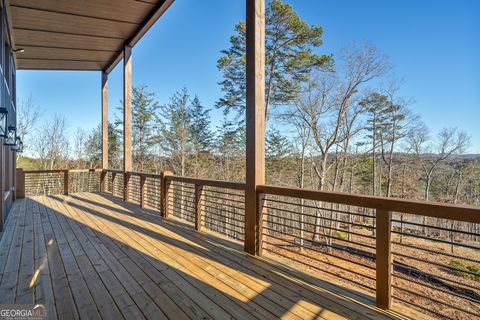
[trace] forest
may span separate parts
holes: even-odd
[[[470,144],[470,135],[458,128],[446,127],[436,133],[430,131],[414,111],[414,98],[400,96],[402,82],[395,77],[393,64],[387,56],[369,43],[347,45],[338,56],[317,54],[322,43],[322,28],[309,25],[300,19],[290,6],[280,1],[272,1],[268,11],[266,89],[265,115],[267,119],[266,145],[267,183],[333,191],[348,192],[382,196],[479,205],[480,189],[480,155],[464,154]],[[183,87],[171,95],[169,103],[159,104],[146,83],[133,87],[133,139],[134,169],[138,171],[155,172],[169,170],[179,175],[228,180],[244,180],[245,172],[245,65],[244,61],[245,25],[240,21],[231,38],[231,47],[221,52],[217,65],[224,78],[219,84],[224,94],[213,107],[204,105],[200,96]],[[41,123],[39,108],[32,98],[20,102],[18,129],[26,142],[26,148],[32,157],[19,158],[19,166],[42,169],[71,168],[96,168],[100,166],[101,154],[101,126],[88,133],[79,128],[72,132],[63,116],[58,115]],[[118,118],[109,122],[109,168],[120,168],[122,153],[122,119]],[[214,126],[210,115],[212,108],[222,108],[225,117]]]

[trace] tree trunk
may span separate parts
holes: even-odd
[[[312,237],[313,241],[317,241],[321,238],[320,237],[322,218],[322,209],[317,209],[316,212],[315,224],[314,233]],[[319,182],[319,190],[322,192],[325,186],[326,173],[327,161],[327,154],[324,154],[321,163]],[[320,207],[322,207],[322,202],[319,203]],[[325,242],[328,242],[327,238]]]

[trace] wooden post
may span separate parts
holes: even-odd
[[[143,209],[145,206],[145,189],[146,177],[142,175],[140,177],[140,205]]]
[[[112,196],[115,196],[115,184],[116,172],[112,172],[112,188],[111,192]]]
[[[259,205],[256,192],[257,185],[264,184],[265,180],[265,0],[246,0],[246,146],[246,179],[245,202],[245,251],[251,254],[258,254],[258,234],[259,230],[258,221]]]
[[[392,271],[391,240],[391,212],[377,209],[376,212],[376,226],[377,230],[376,239],[376,302],[377,306],[383,309],[389,309],[391,306],[391,275]]]
[[[123,183],[124,181],[123,192],[123,198],[125,202],[128,202],[129,200],[129,187],[130,175],[131,177],[130,172],[124,172],[124,176]]]
[[[102,85],[101,89],[102,109],[102,115],[101,119],[102,123],[102,169],[108,169],[109,165],[108,148],[108,74],[102,70]]]
[[[258,212],[257,219],[258,231],[256,246],[256,254],[260,256],[263,254],[263,221],[264,213],[265,215],[267,209],[266,206],[266,195],[267,194],[258,192],[257,194]]]
[[[69,194],[69,174],[68,170],[64,170],[64,194],[67,195]]]
[[[205,199],[204,185],[199,184],[195,184],[195,204],[194,202],[195,208],[195,230],[200,231],[202,227],[202,217],[204,210],[204,203]]]
[[[107,186],[106,188],[107,180],[106,182],[107,173],[106,169],[102,169],[102,170],[100,174],[100,191],[102,192],[106,192]]]
[[[124,51],[123,86],[123,123],[123,142],[124,146],[123,171],[126,172],[132,171],[132,105],[131,107],[132,99],[132,59],[131,54],[132,48],[129,46],[124,46]]]
[[[25,197],[25,175],[22,168],[17,168],[16,171],[16,180],[15,193],[15,197],[16,199],[20,199]]]
[[[161,215],[166,218],[170,215],[171,211],[171,207],[168,203],[170,199],[173,201],[172,197],[173,195],[171,188],[171,181],[167,178],[173,174],[169,171],[164,171],[161,176],[161,197],[160,202],[161,200]]]

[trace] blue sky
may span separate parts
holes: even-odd
[[[461,128],[472,136],[472,146],[468,152],[480,154],[480,0],[408,0],[396,1],[374,0],[288,0],[297,12],[310,23],[324,27],[324,44],[319,51],[336,54],[341,47],[356,42],[369,41],[390,57],[396,67],[395,74],[404,80],[401,94],[415,99],[412,108],[435,134],[444,126]],[[185,86],[194,94],[198,94],[205,105],[212,107],[221,94],[217,81],[222,77],[215,66],[220,50],[227,48],[234,24],[245,17],[244,0],[176,0],[173,5],[137,45],[133,51],[133,75],[134,85],[144,82],[155,92],[160,103],[167,102],[172,93]],[[65,114],[72,134],[77,126],[89,130],[100,122],[100,72],[88,72],[18,71],[18,96],[20,100],[31,96],[44,112],[44,119],[56,114]],[[113,118],[116,107],[120,104],[122,84],[121,64],[111,73],[109,83],[110,117]],[[214,125],[221,120],[221,112],[215,109],[212,113]]]

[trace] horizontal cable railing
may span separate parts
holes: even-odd
[[[314,201],[274,195],[269,195],[264,206],[263,221],[263,250],[282,258],[287,259],[312,271],[322,273],[324,277],[332,278],[359,288],[365,289],[366,293],[373,294],[375,290],[375,265],[374,261],[375,253],[375,215],[373,210],[354,206],[347,207],[334,203]]]
[[[310,274],[321,275],[322,279],[375,298],[378,306],[387,309],[401,305],[434,317],[449,319],[476,319],[480,313],[480,208],[474,207],[320,191],[294,188],[259,185],[256,194],[257,220],[256,237],[260,253]],[[198,230],[208,230],[238,241],[246,241],[245,183],[192,178],[172,175],[169,171],[158,174],[110,170],[61,170],[23,171],[25,195],[34,195],[101,190],[166,217],[174,217],[194,226]]]
[[[69,183],[69,187],[68,192],[70,193],[87,192],[94,192],[100,190],[101,176],[101,170],[92,170],[68,170]]]
[[[104,191],[119,197],[124,195],[123,187],[125,178],[127,182],[126,200],[131,203],[137,204],[148,209],[152,209],[159,212],[163,212],[165,216],[173,216],[195,226],[197,230],[203,229],[215,232],[236,240],[243,241],[245,232],[245,211],[244,206],[245,198],[245,183],[191,178],[171,175],[170,173],[154,174],[138,172],[130,172],[124,173],[118,170],[108,170],[103,173],[104,181]]]
[[[299,269],[322,274],[322,278],[327,278],[338,284],[369,295],[375,295],[378,306],[390,308],[391,301],[417,310],[432,317],[450,319],[477,319],[480,314],[480,208],[396,199],[271,186],[258,186],[258,196],[262,201],[262,222],[259,240],[264,252]]]
[[[166,213],[170,214],[194,224],[197,230],[203,229],[215,232],[236,240],[243,241],[245,229],[244,220],[245,215],[244,202],[244,196],[245,184],[240,182],[231,182],[215,180],[190,178],[170,175],[165,175],[165,181],[167,202]]]
[[[100,189],[101,170],[90,169],[80,170],[24,170],[18,169],[20,174],[17,173],[17,179],[22,179],[23,181],[18,185],[21,185],[23,194],[28,196],[41,195],[66,194],[81,192],[88,192],[99,191]]]

